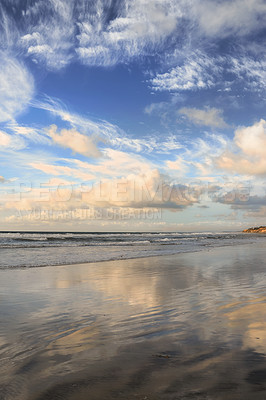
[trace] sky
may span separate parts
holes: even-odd
[[[265,42],[266,36],[266,4],[263,0],[1,0],[0,9],[0,230],[89,231],[212,231],[239,230],[252,226],[266,224],[266,70]]]

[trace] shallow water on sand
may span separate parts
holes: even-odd
[[[169,256],[65,266],[0,271],[0,400],[42,400],[69,399],[73,400],[116,399],[168,399],[266,399],[266,264],[266,248],[263,243],[251,245],[219,248],[207,251]]]

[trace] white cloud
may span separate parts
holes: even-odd
[[[86,156],[95,158],[100,157],[101,153],[98,149],[95,142],[98,139],[94,136],[87,136],[80,133],[74,129],[66,130],[68,129],[63,129],[57,134],[57,125],[52,125],[48,131],[50,136],[55,143],[65,148],[70,148],[73,152],[81,154]]]
[[[214,108],[196,109],[198,108],[188,108],[184,107],[179,110],[179,113],[186,116],[187,118],[195,124],[198,125],[208,126],[214,128],[222,128],[227,126],[227,125],[224,120],[222,114],[222,110]]]
[[[34,85],[33,78],[24,65],[20,63],[12,57],[2,53],[0,53],[1,58],[0,69],[0,122],[11,120],[25,109],[29,103],[34,93]]]
[[[231,58],[231,62],[229,67],[229,71],[235,74],[236,78],[243,81],[245,86],[250,88],[253,90],[265,90],[266,82],[266,60],[263,58],[259,60],[256,60],[250,57],[245,56],[245,57],[242,56],[238,58]]]
[[[153,49],[160,47],[161,43],[174,31],[178,23],[178,19],[182,17],[182,13],[180,3],[172,0],[127,0],[123,3],[120,3],[120,8],[115,10],[117,14],[115,18],[109,21],[106,21],[103,10],[110,7],[110,2],[96,1],[93,8],[78,24],[80,31],[78,36],[79,44],[77,52],[81,60],[85,63],[91,65],[101,65],[106,66],[128,61],[137,56],[146,54],[150,54]]]
[[[0,150],[6,150],[4,149],[11,150],[17,150],[21,149],[25,147],[25,143],[24,143],[23,139],[16,137],[17,136],[7,134],[6,132],[0,131]]]
[[[69,112],[66,106],[61,102],[57,99],[54,99],[46,96],[43,102],[37,101],[32,102],[32,106],[47,111],[52,114],[61,118],[61,120],[69,124],[73,128],[79,130],[81,134],[89,134],[95,137],[100,138],[111,144],[113,144],[117,141],[123,140],[124,133],[119,127],[104,120],[94,120],[87,118],[75,113]]]
[[[213,159],[219,157],[224,151],[228,143],[228,139],[222,135],[205,133],[205,138],[196,138],[191,142],[187,142],[179,152],[177,157],[175,152],[175,159],[169,159],[165,161],[165,171],[172,176],[178,177],[179,181],[183,181],[185,184],[192,183],[196,181],[205,181],[212,182],[221,180],[221,173],[214,166]]]
[[[46,182],[45,186],[50,187],[68,186],[74,185],[75,183],[74,181],[70,181],[65,179],[59,178],[52,178],[48,181]]]
[[[76,178],[80,180],[87,181],[89,181],[95,178],[95,175],[88,171],[84,171],[76,168],[72,168],[68,166],[57,165],[49,164],[42,162],[32,162],[28,164],[28,165],[33,168],[41,171],[45,173],[46,174],[53,176],[68,176]]]
[[[97,183],[92,186],[77,186],[60,184],[53,187],[48,183],[41,188],[33,188],[21,195],[19,199],[15,201],[10,194],[2,199],[5,209],[26,210],[36,209],[53,210],[64,210],[87,209],[92,207],[103,208],[114,207],[118,210],[122,208],[140,209],[151,208],[163,208],[173,210],[181,210],[198,202],[203,190],[200,186],[189,187],[184,185],[177,185],[169,182],[169,178],[163,175],[157,170],[151,170],[146,173],[131,175],[122,179],[110,179]],[[42,166],[46,171],[50,167],[44,165]]]
[[[246,43],[244,50],[239,46],[234,57],[228,54],[222,57],[217,57],[214,52],[206,52],[208,42],[214,45],[219,38],[231,35],[247,35],[264,27],[266,19],[266,7],[263,0],[236,0],[223,2],[206,0],[125,0],[118,2],[107,0],[96,0],[88,4],[82,0],[48,0],[44,2],[39,0],[21,9],[21,24],[16,23],[13,13],[2,7],[0,13],[1,47],[9,50],[7,54],[13,54],[18,49],[37,63],[49,69],[59,70],[77,59],[86,65],[107,66],[130,63],[133,59],[153,56],[161,67],[161,73],[155,73],[150,81],[154,91],[182,91],[208,89],[220,84],[220,90],[228,90],[228,87],[221,89],[225,84],[227,73],[233,73],[245,88],[252,90],[264,90],[266,81],[266,63],[262,55],[258,57],[246,56]],[[13,84],[9,79],[4,78],[4,82],[9,82],[16,90],[9,90],[14,100],[7,99],[6,90],[4,98],[0,98],[0,120],[9,119],[24,109],[32,95],[33,89],[32,79],[21,79],[22,72],[29,74],[23,65],[16,65],[21,70],[19,75],[12,70],[9,75],[16,76],[17,82]],[[151,107],[146,109],[147,114],[154,112]],[[252,41],[249,54],[254,54]],[[16,2],[10,1],[14,8],[18,6]],[[233,84],[231,79],[228,84]]]
[[[189,169],[187,164],[185,160],[181,157],[176,157],[178,158],[174,161],[169,161],[171,160],[166,161],[166,166],[171,170],[178,171],[183,176],[187,173]]]
[[[82,197],[84,201],[91,205],[106,207],[112,206],[121,207],[141,208],[150,207],[159,207],[169,209],[180,210],[197,203],[202,192],[201,187],[190,188],[184,185],[176,185],[170,182],[169,177],[161,174],[157,169],[138,174],[132,174],[125,178],[121,179],[107,180],[98,185],[93,186],[92,190],[84,193]]]
[[[46,65],[48,69],[60,69],[66,66],[73,59],[78,57],[81,61],[89,65],[101,65],[106,66],[126,62],[135,57],[145,54],[149,55],[160,48],[163,42],[174,32],[183,13],[182,8],[183,1],[165,0],[127,0],[116,2],[109,0],[96,0],[89,3],[82,0],[50,0],[44,1],[38,0],[31,4],[29,3],[21,9],[20,24],[18,24],[10,10],[2,7],[0,11],[0,27],[3,37],[2,44],[12,48],[20,46],[34,62]],[[18,4],[10,0],[14,7],[18,8]]]
[[[148,139],[142,138],[128,137],[125,132],[116,125],[110,123],[104,120],[93,120],[77,114],[68,111],[65,105],[56,99],[46,97],[44,102],[35,101],[31,104],[37,108],[45,110],[56,116],[58,116],[64,121],[70,124],[70,126],[84,134],[89,134],[93,137],[97,138],[102,141],[107,145],[112,146],[118,149],[125,150],[134,151],[138,153],[143,152],[150,153],[153,151],[162,153],[172,151],[181,148],[182,146],[178,137],[173,135],[169,136],[167,139],[163,140],[159,137],[149,137]]]
[[[71,50],[74,44],[75,30],[75,20],[73,19],[74,5],[74,1],[54,0],[48,0],[45,2],[37,1],[32,5],[27,7],[24,18],[27,23],[27,29],[21,37],[21,43],[30,57],[37,63],[44,63],[50,69],[60,69],[66,66],[70,61],[72,57]]]
[[[24,139],[37,144],[47,145],[51,144],[51,139],[47,137],[47,133],[42,129],[33,128],[28,126],[23,125],[19,125],[16,121],[13,121],[6,124],[6,129],[17,135],[22,138],[23,137]]]
[[[171,57],[171,64],[175,66],[164,73],[157,73],[150,81],[152,88],[156,91],[166,91],[175,92],[190,91],[218,87],[220,92],[233,91],[241,83],[243,89],[253,91],[265,91],[266,79],[266,60],[264,55],[252,56],[252,50],[249,57],[245,53],[245,49],[239,48],[239,54],[235,56],[227,55],[212,56],[208,53],[202,51],[190,52],[188,56],[180,51],[175,52]],[[150,115],[156,109],[156,105],[152,105],[144,110]],[[165,102],[158,103],[157,110],[160,111],[165,107]],[[234,77],[232,81],[232,73]]]
[[[96,0],[89,2],[82,0],[36,0],[21,7],[20,24],[15,19],[13,10],[20,8],[17,0],[9,0],[9,7],[1,7],[0,14],[1,43],[2,48],[21,49],[35,62],[44,65],[49,69],[62,69],[73,60],[79,60],[88,65],[96,65],[107,66],[130,62],[137,57],[150,56],[159,56],[168,58],[173,52],[173,44],[181,51],[187,52],[187,48],[202,48],[205,43],[202,36],[214,41],[220,38],[235,35],[243,36],[256,32],[265,25],[266,6],[264,0],[233,0],[229,1],[201,0],[128,0],[119,1],[105,0]],[[189,74],[188,66],[185,73]]]
[[[236,130],[234,139],[237,146],[241,149],[243,153],[249,156],[254,156],[265,157],[266,141],[266,121],[262,119],[260,122],[256,123],[252,126],[244,128],[240,128]]]
[[[198,24],[203,34],[212,37],[216,36],[221,37],[226,37],[234,34],[240,36],[246,35],[260,29],[263,24],[266,20],[266,5],[264,0],[226,0],[221,2],[210,0],[197,0],[192,3],[193,5],[190,10],[191,16]]]
[[[0,146],[7,147],[9,147],[11,143],[11,137],[7,134],[4,132],[0,131]]]
[[[262,119],[260,122],[256,123],[252,126],[237,129],[235,133],[234,140],[232,144],[233,149],[228,149],[218,157],[214,159],[217,167],[228,171],[232,173],[236,173],[246,175],[266,175],[266,161],[265,157],[266,139],[266,121]]]
[[[144,114],[145,113],[149,115],[161,115],[161,114],[166,112],[166,111],[169,107],[169,103],[167,102],[160,102],[156,103],[152,103],[146,106],[144,110]]]
[[[159,91],[179,91],[190,90],[205,89],[213,87],[216,82],[215,77],[217,78],[221,72],[221,68],[216,59],[209,58],[206,54],[198,52],[188,57],[184,62],[182,66],[177,66],[173,68],[168,72],[156,75],[155,77],[151,79],[151,83],[154,90]]]
[[[28,165],[33,168],[41,171],[50,176],[73,177],[83,181],[91,181],[97,179],[99,180],[104,179],[113,179],[120,178],[134,174],[136,175],[148,172],[155,168],[154,164],[146,160],[145,158],[135,154],[112,149],[105,149],[103,152],[103,156],[93,162],[80,161],[79,159],[69,158],[54,160],[53,163],[49,162],[41,161],[27,162]]]
[[[146,173],[155,168],[153,163],[149,162],[148,160],[141,156],[133,153],[125,152],[109,148],[102,151],[104,156],[98,162],[93,164],[75,159],[67,160],[85,171],[89,171],[97,175],[101,178],[111,177],[116,178],[124,177],[131,174],[137,174]]]

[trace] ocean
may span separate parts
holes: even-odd
[[[98,233],[52,232],[0,232],[0,269],[10,268],[33,267],[74,264],[112,260],[125,259],[129,259],[162,255],[169,255],[190,252],[196,252],[208,248],[245,244],[264,240],[263,236],[251,234],[245,234],[238,232],[196,232],[190,233],[174,232],[162,233],[156,232],[112,233]]]

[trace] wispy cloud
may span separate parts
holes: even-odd
[[[221,68],[218,64],[218,61],[201,52],[194,53],[186,59],[182,65],[172,68],[169,72],[157,74],[154,78],[151,79],[151,84],[154,90],[159,91],[179,91],[203,89],[211,88],[215,85],[217,77],[222,72]]]
[[[78,24],[80,32],[78,35],[79,45],[76,51],[80,57],[81,61],[89,65],[100,65],[105,66],[128,62],[132,59],[141,55],[148,55],[160,46],[163,41],[175,30],[179,20],[182,16],[182,11],[179,3],[169,0],[138,0],[132,1],[126,0],[119,3],[119,8],[112,4],[112,12],[115,18],[108,19],[108,14],[103,11],[107,9],[110,11],[110,2],[104,1],[96,1],[91,9]]]
[[[39,144],[44,145],[51,145],[51,140],[48,136],[46,131],[42,128],[34,128],[29,126],[23,125],[18,124],[16,121],[11,121],[13,122],[8,122],[5,126],[6,130],[11,133],[16,135],[22,139],[27,141],[27,142]]]
[[[11,120],[26,108],[34,94],[34,84],[32,76],[25,66],[14,58],[4,53],[0,53],[1,60],[0,69],[0,122]]]
[[[149,161],[143,156],[128,152],[108,148],[103,151],[104,157],[100,158],[100,159],[93,163],[85,162],[75,159],[69,159],[68,161],[72,163],[81,169],[85,171],[89,171],[97,175],[101,179],[111,177],[115,178],[119,178],[127,176],[131,174],[137,174],[146,173],[152,169],[156,168],[156,164]]]
[[[38,1],[32,5],[27,7],[23,16],[25,29],[24,34],[21,35],[21,45],[34,62],[44,64],[50,69],[60,69],[66,66],[70,61],[72,57],[72,48],[74,43],[75,31],[75,21],[73,17],[75,1],[71,0],[67,2],[60,0],[47,0],[46,2]]]
[[[228,0],[220,2],[208,0],[199,0],[193,2],[193,7],[190,8],[191,16],[198,24],[200,31],[205,35],[212,37],[216,36],[223,37],[227,37],[231,35],[244,36],[259,30],[261,26],[266,20],[266,5],[264,0]]]
[[[62,120],[81,133],[102,142],[107,146],[117,148],[115,149],[127,150],[138,153],[143,152],[151,153],[153,151],[162,153],[172,151],[181,148],[182,146],[178,137],[172,134],[163,140],[159,137],[151,136],[148,139],[129,136],[118,126],[111,123],[105,120],[94,120],[69,111],[65,105],[57,99],[47,97],[42,101],[34,101],[30,104],[34,107],[47,111],[55,116],[59,116]]]
[[[208,52],[198,51],[189,55],[184,60],[179,51],[176,60],[173,58],[171,62],[177,65],[163,73],[157,73],[150,81],[152,88],[156,91],[180,92],[202,90],[217,88],[221,91],[239,91],[239,85],[241,84],[243,89],[254,93],[256,91],[261,92],[265,92],[266,76],[266,61],[264,55],[257,56],[251,54],[246,56],[244,49],[239,49],[237,56],[227,55],[212,55]],[[151,113],[153,108],[147,108],[146,112]],[[160,106],[163,107],[163,102]]]
[[[6,132],[0,131],[0,151],[7,150],[19,150],[24,148],[25,147],[25,143],[23,139],[22,138],[7,134]]]
[[[3,5],[0,11],[0,29],[2,34],[1,47],[10,54],[22,53],[44,68],[60,70],[73,61],[78,61],[89,66],[111,66],[119,64],[127,64],[134,60],[152,56],[156,59],[152,74],[151,85],[155,91],[190,91],[211,88],[226,81],[228,72],[233,74],[248,88],[260,87],[262,89],[265,85],[265,60],[245,54],[245,40],[247,36],[256,33],[265,26],[266,16],[266,7],[263,0],[236,0],[223,2],[206,0],[177,1],[173,0],[124,0],[120,2],[108,0],[97,0],[88,4],[83,0],[58,0],[36,1],[21,8],[21,19],[17,22],[15,10],[17,6],[15,0],[10,0],[10,7]],[[32,95],[32,80],[22,78],[24,82],[20,105],[9,105],[9,110],[1,110],[0,119],[8,118],[15,113],[21,111]],[[229,36],[234,44],[236,35],[243,37],[243,48],[236,43],[233,57],[231,52],[219,58],[214,50],[219,48],[219,38]],[[20,74],[15,74],[19,79],[25,66],[20,65]],[[15,87],[22,87],[21,82],[15,83]]]
[[[242,81],[246,88],[253,89],[251,90],[265,91],[266,81],[266,61],[264,57],[258,60],[247,56],[242,56],[238,58],[232,57],[231,60],[231,65],[229,68],[229,72],[233,72],[238,80]]]
[[[41,171],[48,175],[53,176],[62,176],[73,177],[80,180],[85,181],[90,181],[90,180],[95,178],[95,175],[88,171],[84,171],[80,169],[76,168],[72,168],[68,166],[64,165],[46,164],[48,163],[40,162],[32,162],[27,165],[37,170]]]
[[[124,63],[146,56],[155,56],[163,59],[172,54],[175,49],[186,52],[188,47],[196,49],[203,49],[205,44],[203,36],[214,42],[221,38],[235,35],[244,37],[250,34],[258,32],[264,25],[266,18],[266,8],[264,0],[236,0],[223,2],[206,0],[133,0],[114,1],[110,0],[96,0],[89,3],[83,0],[54,0],[27,2],[20,10],[20,17],[18,22],[16,12],[18,5],[17,1],[3,2],[0,12],[1,48],[22,51],[35,62],[49,69],[57,70],[63,68],[73,60],[79,59],[83,64],[109,66]],[[188,63],[185,69],[188,78],[189,73],[196,68]],[[193,78],[194,86],[201,85],[201,78]],[[188,39],[189,45],[184,47],[184,38]],[[202,61],[198,63],[198,68],[203,68]],[[179,79],[177,85],[184,86]],[[179,76],[178,70],[173,74]]]
[[[88,118],[76,113],[70,112],[65,105],[65,104],[58,100],[50,97],[45,97],[44,101],[40,101],[34,100],[31,104],[33,107],[44,110],[52,114],[61,118],[61,120],[69,124],[73,128],[78,129],[81,133],[89,136],[93,136],[104,139],[112,144],[112,141],[119,137],[122,137],[123,131],[119,127],[104,120],[95,120]]]
[[[15,1],[11,0],[14,6],[2,7],[0,11],[0,26],[4,37],[3,44],[13,48],[21,47],[34,62],[55,70],[63,68],[73,59],[77,59],[86,64],[108,66],[120,63],[124,63],[136,57],[147,55],[161,47],[162,43],[174,32],[183,14],[182,3],[171,0],[124,0],[119,2],[108,0],[98,0],[88,3],[83,0],[48,0],[44,2],[39,0],[22,8],[19,24],[16,20],[14,9],[19,6]]]

